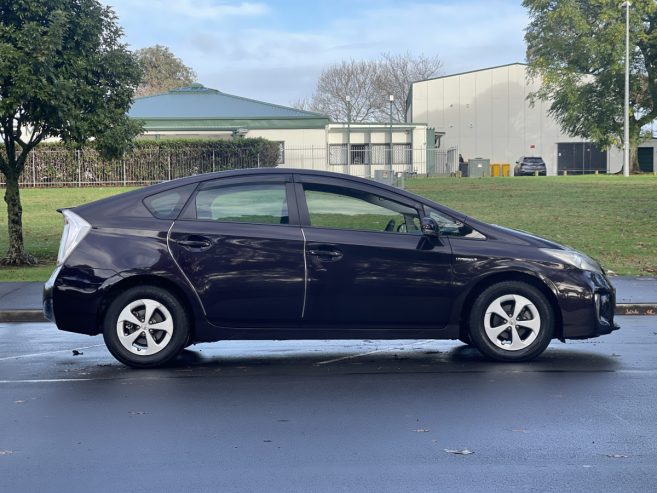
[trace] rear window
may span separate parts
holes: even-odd
[[[526,163],[537,164],[543,164],[544,162],[542,158],[540,157],[528,157],[524,159],[525,164]]]
[[[196,184],[192,184],[158,193],[145,198],[143,202],[152,215],[159,219],[173,219],[177,218],[188,199],[196,187]]]

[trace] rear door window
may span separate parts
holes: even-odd
[[[261,224],[289,224],[289,215],[285,183],[264,183],[262,184],[247,184],[231,185],[202,190],[197,193],[195,199],[196,219],[201,220]]]

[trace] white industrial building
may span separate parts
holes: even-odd
[[[616,173],[622,169],[623,157],[620,149],[600,150],[586,140],[570,136],[562,132],[557,122],[548,115],[549,103],[538,101],[532,107],[526,97],[537,88],[538,82],[528,80],[525,64],[515,63],[506,65],[414,82],[409,90],[407,120],[416,124],[423,123],[434,128],[438,134],[444,134],[440,141],[440,148],[456,146],[466,161],[473,158],[487,158],[492,163],[508,163],[512,166],[522,156],[542,156],[546,163],[548,174],[605,172]],[[655,164],[653,143],[645,143],[639,155],[644,157],[642,170],[653,171]]]

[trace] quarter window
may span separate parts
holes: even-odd
[[[197,219],[230,222],[266,224],[289,224],[289,219],[285,184],[252,184],[244,185],[227,186],[198,191],[195,200]]]
[[[196,184],[191,184],[171,190],[165,191],[145,198],[143,202],[152,215],[159,219],[175,219],[179,214],[191,194],[196,186]]]
[[[426,207],[429,216],[438,224],[441,235],[475,239],[485,239],[486,237],[471,227],[439,211]]]
[[[419,215],[415,209],[374,194],[336,187],[328,187],[317,185],[304,185],[305,196],[310,218],[311,227],[334,228],[367,231],[392,232],[411,234],[419,234]]]

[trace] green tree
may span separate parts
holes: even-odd
[[[163,93],[175,88],[189,85],[195,81],[197,76],[194,70],[184,64],[182,60],[178,58],[170,51],[168,47],[160,45],[139,49],[135,53],[143,73],[143,78],[139,86],[136,91],[135,96],[139,97]]]
[[[604,148],[623,145],[625,50],[625,10],[617,0],[524,0],[523,5],[528,9],[530,22],[525,35],[530,76],[542,81],[539,89],[529,96],[531,101],[538,99],[550,102],[550,113],[567,133],[589,139]],[[642,128],[657,118],[657,3],[653,0],[633,0],[630,15],[630,145],[633,171],[637,168],[637,150],[642,138]]]
[[[80,146],[92,139],[92,144],[106,157],[116,157],[124,151],[141,128],[140,124],[130,121],[126,114],[131,104],[134,90],[140,80],[141,72],[133,54],[121,43],[122,31],[112,10],[95,0],[0,0],[0,133],[4,146],[0,151],[0,170],[6,179],[5,200],[7,205],[9,249],[1,263],[16,265],[35,263],[36,259],[27,253],[24,248],[19,180],[29,154],[44,138],[55,137],[72,146]]]

